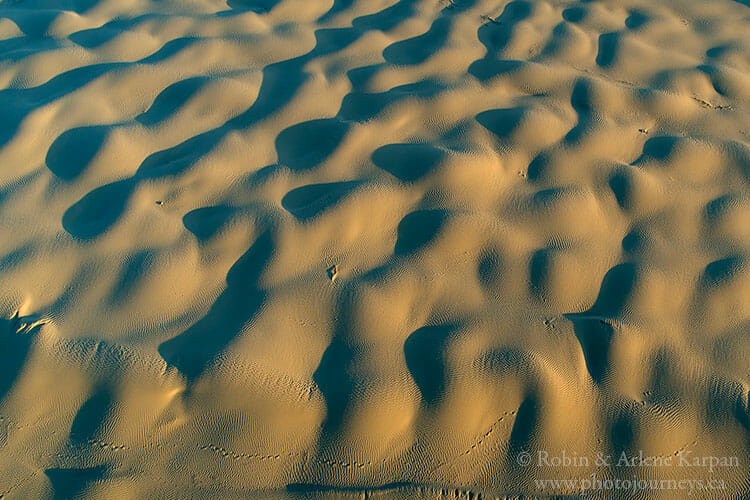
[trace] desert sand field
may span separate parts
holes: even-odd
[[[750,490],[750,2],[741,0],[1,0],[0,13],[0,499],[300,499],[523,498],[746,499]]]

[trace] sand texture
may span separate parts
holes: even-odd
[[[750,3],[742,0],[1,0],[0,19],[0,499],[564,498],[679,499],[745,499],[750,489]],[[712,488],[620,490],[570,485],[540,487],[539,481],[592,478],[604,481],[722,481]],[[624,466],[594,464],[597,455],[646,455],[672,464]],[[682,456],[737,458],[737,464],[677,466]],[[590,464],[539,464],[542,455],[589,457]]]

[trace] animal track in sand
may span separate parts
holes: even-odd
[[[283,456],[279,454],[271,455],[259,454],[237,453],[212,444],[207,444],[199,447],[200,450],[210,450],[220,455],[225,458],[231,458],[235,460],[241,460],[245,459],[250,460],[279,460]],[[292,457],[294,455],[289,452],[286,456]]]

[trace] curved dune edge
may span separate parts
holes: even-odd
[[[558,498],[588,490],[580,480],[713,482],[711,488],[690,484],[699,498],[743,498],[750,493],[750,373],[750,225],[750,7],[745,0],[680,1],[392,0],[130,0],[0,1],[0,324],[0,498]],[[684,493],[662,487],[589,491],[592,497],[673,499]],[[597,454],[620,457],[647,456],[668,466],[597,466]],[[551,465],[540,457],[572,456],[588,461]],[[692,461],[709,457],[725,460],[712,466]]]

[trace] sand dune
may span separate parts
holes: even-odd
[[[750,492],[750,20],[748,1],[550,0],[3,0],[0,4],[0,476],[0,499],[51,498],[573,498],[745,498]],[[618,457],[652,456],[661,466],[593,463],[598,454]],[[591,463],[550,464],[543,457],[591,457]],[[634,485],[632,489],[581,484],[591,478]]]

